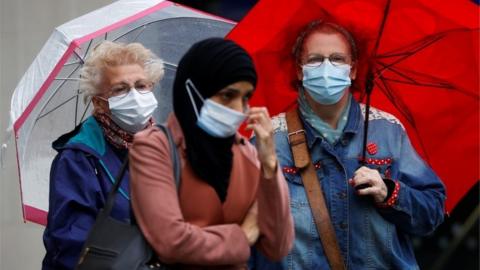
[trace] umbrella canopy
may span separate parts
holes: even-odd
[[[51,162],[56,153],[51,148],[52,141],[72,129],[91,113],[91,104],[83,102],[82,95],[79,91],[79,72],[84,60],[95,45],[104,40],[109,40],[127,43],[132,42],[139,42],[162,58],[165,63],[165,77],[154,91],[160,107],[153,115],[158,122],[163,121],[171,110],[171,91],[177,64],[181,57],[194,42],[210,37],[223,37],[233,26],[233,22],[178,5],[168,1],[156,0],[120,0],[57,27],[20,81],[14,92],[11,102],[11,127],[15,133],[24,215],[24,219],[45,225],[48,207],[49,172]]]
[[[451,210],[459,200],[479,179],[479,6],[474,1],[408,0],[322,0],[282,1],[264,0],[259,2],[228,36],[242,45],[252,54],[259,73],[259,82],[252,100],[253,105],[266,105],[273,116],[296,105],[297,92],[293,83],[296,79],[295,65],[292,50],[296,37],[302,28],[312,20],[321,19],[337,23],[347,28],[357,40],[359,52],[357,79],[352,88],[358,99],[364,98],[367,73],[373,81],[372,105],[393,114],[402,121],[417,151],[439,175],[447,186],[447,209]]]

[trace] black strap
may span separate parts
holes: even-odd
[[[115,182],[113,186],[108,195],[108,197],[104,208],[104,212],[106,215],[110,215],[111,211],[112,211],[116,196],[118,190],[120,186],[127,167],[128,169],[128,159],[129,161],[128,154],[127,154],[121,166],[120,171],[116,178],[115,177]]]
[[[180,184],[180,173],[181,175],[180,157],[177,150],[174,142],[173,137],[169,129],[165,125],[161,124],[157,124],[156,126],[165,133],[169,143],[174,172],[175,182],[178,191]],[[120,170],[116,178],[115,177],[115,182],[110,191],[104,208],[104,214],[109,216],[114,206],[116,195],[120,187],[122,181],[124,177],[123,177],[128,167],[129,155],[128,157],[128,153],[122,163]]]
[[[165,125],[161,124],[157,124],[156,126],[163,131],[166,135],[169,143],[171,155],[173,163],[174,174],[177,191],[180,185],[181,168],[180,163],[180,157],[178,152],[176,148],[175,141],[174,143],[173,137],[170,131]]]

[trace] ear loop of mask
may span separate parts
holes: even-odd
[[[197,95],[202,101],[204,104],[205,100],[193,83],[190,78],[185,81],[185,86],[191,102],[193,106],[197,119],[201,116],[200,115],[197,108],[191,89],[195,90],[194,91]]]

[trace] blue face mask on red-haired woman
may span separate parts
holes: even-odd
[[[303,85],[312,98],[317,102],[324,105],[329,105],[337,103],[344,94],[346,90],[351,84],[350,74],[351,66],[347,64],[335,65],[331,63],[327,58],[321,62],[312,64],[307,64],[302,66],[303,76]]]

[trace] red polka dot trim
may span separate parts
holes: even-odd
[[[288,167],[286,166],[282,168],[283,173],[290,174],[297,174],[299,170],[299,169],[295,167]],[[317,170],[321,168],[321,166],[320,162],[318,162],[314,164],[315,169]]]
[[[393,160],[392,158],[385,158],[381,159],[373,158],[366,158],[365,162],[368,164],[377,165],[388,165],[392,164]],[[359,157],[359,160],[362,161],[362,159],[363,158]]]
[[[296,174],[298,172],[298,168],[294,167],[283,167],[282,169],[283,173],[290,174]]]
[[[381,207],[382,208],[387,208],[391,207],[396,204],[399,195],[400,185],[398,181],[395,181],[395,186],[393,191],[391,195],[386,202],[377,204],[377,206]]]

